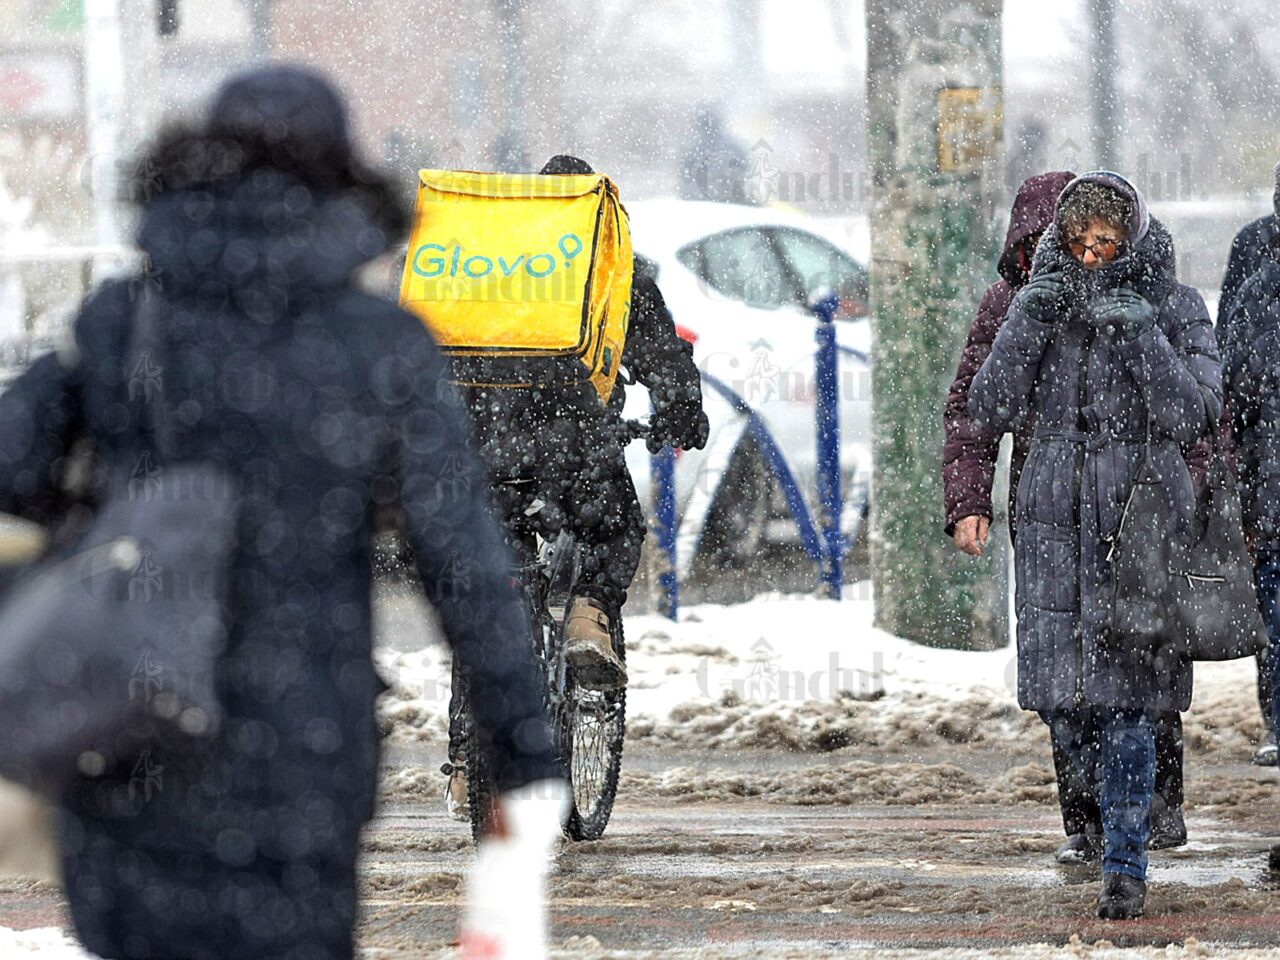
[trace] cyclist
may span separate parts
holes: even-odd
[[[647,527],[624,456],[625,439],[620,426],[625,387],[621,376],[606,404],[602,404],[593,387],[544,389],[462,388],[463,401],[471,414],[477,446],[495,481],[520,480],[524,483],[494,483],[495,505],[501,516],[531,522],[546,539],[566,529],[581,548],[582,570],[565,613],[565,656],[576,682],[585,689],[610,690],[626,686],[626,667],[614,647],[615,627],[637,568]],[[646,445],[655,453],[667,446],[687,449],[705,446],[709,424],[702,407],[701,380],[688,342],[680,338],[658,287],[652,263],[635,256],[630,321],[622,361],[628,382],[640,382],[649,389],[653,411]],[[462,754],[462,702],[455,694],[450,710],[449,812],[460,818],[466,815],[465,758]],[[584,160],[561,154],[550,159],[539,172],[545,175],[591,175],[594,171]]]

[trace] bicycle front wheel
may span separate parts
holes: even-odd
[[[571,674],[567,679],[561,714],[561,742],[572,794],[572,805],[564,830],[575,841],[595,840],[602,836],[611,816],[619,780],[625,733],[626,688],[615,691],[587,690],[575,684]],[[614,635],[614,648],[625,664],[625,646],[620,621]]]

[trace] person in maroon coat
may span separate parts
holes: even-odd
[[[986,545],[993,513],[992,491],[1001,435],[982,429],[968,414],[969,384],[986,359],[1015,295],[1029,279],[1033,256],[1042,232],[1053,222],[1057,197],[1075,175],[1064,171],[1032,176],[1021,185],[1014,201],[1003,251],[997,265],[1000,278],[987,289],[972,325],[945,405],[943,466],[945,531],[963,553],[980,557]],[[1095,861],[1101,854],[1101,817],[1094,785],[1084,783],[1056,741],[1052,745],[1066,840],[1054,855],[1062,863]],[[1162,714],[1157,723],[1157,797],[1153,800],[1151,846],[1155,849],[1179,846],[1187,841],[1182,812],[1182,737],[1180,715]],[[1017,483],[1035,427],[1029,418],[1014,435],[1010,465],[1009,512],[1011,536]]]
[[[999,280],[986,289],[960,359],[959,370],[948,394],[944,415],[945,437],[943,468],[946,532],[963,552],[979,557],[985,545],[993,512],[991,497],[1000,436],[980,428],[970,417],[967,406],[970,383],[987,357],[1015,294],[1027,282],[1036,245],[1043,231],[1052,223],[1058,194],[1075,176],[1068,172],[1054,172],[1033,176],[1021,185],[1014,201],[1003,251],[998,263]],[[1012,499],[1034,425],[1026,422],[1014,439],[1014,454],[1011,462],[1010,513],[1013,517]]]

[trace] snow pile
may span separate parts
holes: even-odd
[[[448,702],[451,685],[451,671],[449,655],[443,646],[405,652],[381,647],[375,655],[378,671],[390,688],[379,701],[379,722],[391,738],[403,742],[419,741],[442,742],[447,741],[448,723]]]
[[[745,960],[767,956],[776,960],[808,960],[840,957],[849,960],[936,960],[941,957],[951,960],[1194,960],[1211,957],[1221,960],[1263,960],[1280,957],[1280,949],[1232,947],[1204,944],[1193,938],[1166,946],[1119,946],[1106,939],[1088,943],[1073,935],[1067,944],[1020,944],[1012,947],[971,949],[959,948],[932,949],[888,948],[880,946],[829,948],[816,943],[801,950],[779,945],[723,944],[701,949],[623,950],[606,948],[592,935],[577,935],[567,938],[560,946],[553,945],[548,955],[555,960],[576,960],[587,957],[597,960]],[[443,960],[456,956],[453,948],[424,951],[420,944],[407,944],[402,948],[374,948],[361,951],[362,960]]]
[[[624,769],[620,794],[681,802],[728,802],[750,798],[791,805],[854,804],[918,805],[944,803],[970,803],[1051,802],[1055,796],[1053,770],[1037,763],[1017,766],[996,777],[980,777],[951,764],[892,763],[853,761],[831,766],[802,766],[774,773],[678,767],[655,773],[638,773]]]
[[[839,957],[851,960],[923,960],[944,957],[948,960],[1129,960],[1193,960],[1210,957],[1226,960],[1257,960],[1280,957],[1280,951],[1272,949],[1210,947],[1189,937],[1184,944],[1174,944],[1164,947],[1120,947],[1107,939],[1088,944],[1075,935],[1066,945],[1025,944],[1004,948],[966,949],[962,948],[924,949],[872,947],[844,948],[834,951],[816,944],[802,949],[771,947],[718,945],[714,948],[652,951],[612,950],[603,947],[593,936],[570,937],[560,949],[551,949],[550,956],[555,959],[589,957],[606,960],[734,960],[766,956],[779,960],[811,960],[815,958]]]
[[[62,930],[55,928],[44,928],[21,931],[15,931],[0,926],[0,956],[7,958],[37,957],[41,960],[92,960],[91,955],[85,952],[69,937]]]
[[[992,739],[1017,741],[1031,720],[1017,708],[1011,685],[1016,675],[1011,649],[980,653],[923,648],[872,627],[872,602],[856,598],[837,603],[798,596],[767,595],[743,605],[690,607],[677,624],[657,617],[628,618],[629,690],[629,731],[633,739],[711,747],[750,747],[826,751],[850,747],[906,747]]]
[[[852,748],[910,749],[981,742],[997,743],[1023,758],[1037,757],[1043,745],[1039,718],[1020,709],[1016,700],[1016,657],[1012,647],[988,652],[939,650],[921,646],[875,629],[868,585],[857,584],[840,603],[793,595],[765,595],[745,604],[688,606],[677,623],[652,615],[626,617],[628,664],[628,735],[632,741],[706,748],[758,748],[824,752]],[[382,718],[393,739],[439,741],[447,734],[449,658],[421,601],[405,593],[382,599],[379,668],[392,687],[382,704]],[[1189,753],[1245,757],[1262,732],[1251,660],[1196,665],[1196,700],[1184,720]]]

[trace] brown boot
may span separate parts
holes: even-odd
[[[465,759],[460,756],[443,766],[441,771],[449,776],[445,794],[446,809],[451,819],[470,822],[470,814],[467,777]]]
[[[564,631],[566,658],[577,683],[590,690],[612,690],[625,687],[627,682],[626,667],[612,647],[610,614],[602,603],[592,598],[580,596],[573,598],[567,612]]]

